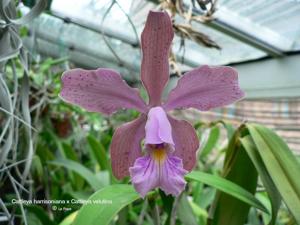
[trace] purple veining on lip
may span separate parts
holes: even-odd
[[[143,198],[151,189],[158,187],[163,190],[167,194],[171,194],[175,196],[179,195],[185,187],[186,183],[184,179],[184,175],[188,172],[183,167],[182,160],[176,156],[170,155],[165,159],[163,163],[157,162],[150,154],[136,159],[134,166],[129,168],[132,183],[133,183],[135,188],[141,195]]]
[[[141,114],[138,118],[117,128],[113,136],[110,148],[112,170],[115,177],[121,179],[130,174],[132,183],[141,196],[145,197],[148,192],[155,188],[160,188],[167,194],[177,196],[184,190],[185,184],[184,175],[193,169],[196,162],[196,152],[199,146],[199,140],[192,125],[185,121],[175,119],[166,113],[172,109],[193,108],[203,111],[233,103],[244,96],[243,91],[239,88],[237,71],[230,67],[220,66],[203,66],[187,72],[178,82],[177,86],[170,92],[166,101],[162,102],[162,94],[169,78],[169,67],[168,58],[171,44],[174,34],[170,18],[166,12],[158,12],[150,11],[141,38],[143,56],[141,67],[141,80],[149,96],[149,104],[145,103],[137,90],[128,86],[118,73],[110,69],[102,68],[95,70],[74,69],[65,72],[62,77],[62,89],[60,95],[67,102],[78,105],[89,111],[111,114],[122,108],[138,110]],[[142,139],[146,140],[144,147],[147,152],[143,155],[141,145]]]

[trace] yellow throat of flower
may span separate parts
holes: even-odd
[[[160,163],[164,162],[164,161],[166,158],[167,154],[165,148],[156,148],[158,149],[153,149],[152,154],[153,159],[156,161]]]

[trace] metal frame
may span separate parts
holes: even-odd
[[[218,19],[215,19],[215,20],[206,24],[208,26],[234,38],[255,48],[256,48],[265,52],[269,55],[275,57],[280,57],[285,55],[283,51],[275,46],[255,37],[254,35],[247,33],[235,27],[234,27],[227,23]]]
[[[94,24],[90,23],[80,20],[61,15],[60,13],[53,11],[52,10],[51,15],[52,16],[62,20],[66,23],[71,23],[78,26],[91,31],[98,33],[102,35],[102,33],[106,36],[114,39],[119,40],[134,47],[134,48],[139,46],[138,41],[131,37],[120,32],[118,33],[114,32],[106,27],[101,28],[100,26],[95,26]],[[192,61],[187,58],[185,58],[185,64],[189,67],[193,67],[198,66]],[[177,55],[176,55],[176,57],[181,57]]]
[[[277,40],[272,43],[266,41],[262,36],[258,36],[257,33],[250,33],[248,27],[243,29],[239,25],[239,27],[235,26],[236,22],[235,19],[229,19],[227,14],[231,12],[219,8],[216,14],[216,18],[210,22],[205,23],[205,25],[216,30],[247,44],[261,50],[265,52],[269,55],[275,57],[280,57],[285,55],[284,51],[287,51],[286,46],[290,47],[294,43],[287,39],[280,37],[276,37]],[[193,13],[196,15],[204,15],[200,10],[193,8]],[[263,30],[263,34],[270,37],[269,30]],[[262,28],[260,28],[260,33],[262,30]],[[240,22],[240,18],[238,21]]]
[[[210,22],[203,24],[211,28],[227,35],[233,38],[249,45],[266,53],[270,56],[275,57],[279,57],[284,56],[286,51],[288,51],[293,43],[292,41],[277,34],[268,29],[264,29],[263,27],[259,27],[259,32],[256,32],[257,30],[254,23],[250,23],[251,26],[247,26],[250,24],[245,24],[244,18],[242,17],[237,18],[236,15],[232,18],[231,10],[226,10],[226,7],[220,7],[216,13],[216,19]],[[51,15],[60,19],[67,23],[71,23],[81,27],[104,35],[121,41],[132,46],[134,48],[138,46],[138,41],[134,36],[119,32],[116,32],[108,27],[102,27],[102,28],[95,24],[85,21],[63,15],[59,12],[51,11]],[[192,67],[198,66],[191,59],[190,61],[186,56],[185,61],[185,65]],[[204,14],[199,10],[194,8],[192,12],[196,15]],[[186,4],[185,7],[189,7]]]

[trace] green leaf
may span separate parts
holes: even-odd
[[[253,141],[250,135],[248,135],[242,138],[241,137],[241,142],[244,148],[247,152],[260,176],[262,182],[264,186],[265,187],[271,201],[272,212],[272,216],[270,221],[269,223],[270,225],[274,225],[276,221],[277,213],[279,209],[281,202],[281,197],[265,166]]]
[[[96,175],[99,181],[100,179],[102,183],[105,187],[106,186],[110,185],[110,177],[111,175],[109,171],[100,171],[96,173]]]
[[[72,147],[72,146],[66,143],[62,142],[62,148],[64,152],[64,156],[69,159],[75,161],[79,162],[77,161],[79,161],[77,155],[75,151]]]
[[[166,220],[165,224],[169,224],[170,223],[172,208],[173,208],[174,198],[172,195],[167,195],[160,189],[159,188],[159,192],[162,202],[163,210],[165,211],[168,216]]]
[[[256,198],[260,200],[266,207],[267,208],[268,208],[270,212],[272,209],[270,198],[267,193],[268,192],[257,192],[255,196],[256,196]],[[272,219],[272,215],[266,214],[267,213],[262,214],[256,213],[256,216],[261,218],[263,222],[263,224],[271,224]],[[274,224],[276,224],[276,218],[275,216],[275,220]],[[278,192],[278,196],[280,199],[280,195]],[[278,220],[277,222],[279,222]],[[250,218],[250,215],[249,216]]]
[[[200,199],[198,200],[199,206],[203,208],[207,208],[210,204],[211,205],[215,197],[216,191],[216,189],[209,187],[205,188],[204,188],[200,196]],[[194,200],[195,202],[195,199]]]
[[[108,225],[118,212],[123,208],[134,201],[140,198],[137,193],[131,185],[120,184],[108,186],[98,191],[92,195],[89,199],[92,203],[83,205],[79,211],[77,216],[73,224],[74,225],[83,225],[81,224],[88,225]],[[97,201],[102,201],[100,200],[104,200],[111,201],[110,204],[97,204]]]
[[[67,190],[65,191],[73,197],[73,198],[78,199],[87,200],[89,197],[91,193],[84,191],[77,191]]]
[[[31,169],[36,175],[38,179],[38,180],[42,180],[43,174],[44,173],[43,170],[43,166],[41,162],[40,157],[37,155],[36,154],[32,161],[32,165]]]
[[[177,211],[178,217],[182,223],[183,224],[193,225],[197,225],[197,222],[191,206],[189,202],[185,193],[184,192],[180,198],[178,206],[178,210]]]
[[[220,135],[220,130],[218,126],[215,126],[211,128],[208,139],[207,139],[206,143],[201,152],[200,155],[201,158],[205,158],[212,150],[215,147]]]
[[[298,224],[300,224],[300,181],[299,177],[300,165],[296,158],[290,150],[284,141],[271,130],[260,125],[254,124],[246,124],[247,127],[263,162],[274,183],[290,211],[293,215]]]
[[[206,210],[198,205],[192,201],[190,203],[192,209],[196,216],[205,218],[205,220],[208,216],[208,214]]]
[[[226,122],[222,120],[221,119],[220,123],[223,124],[223,125],[227,132],[227,136],[228,140],[232,140],[231,139],[233,136],[235,132],[235,130],[233,126],[234,125],[230,125],[232,124]]]
[[[41,72],[41,73],[45,73],[51,69],[51,67],[55,66],[56,65],[61,64],[67,61],[68,59],[68,57],[64,57],[56,59],[48,58],[43,62],[42,63],[41,65],[40,63],[40,68],[39,68]]]
[[[75,151],[72,147],[72,146],[68,144],[63,142],[61,146],[64,153],[65,158],[77,162],[79,161],[77,155]],[[84,180],[79,175],[74,172],[71,172],[70,175],[72,183],[73,188],[77,190],[83,189],[82,188],[84,184]],[[59,141],[58,138],[57,141]]]
[[[221,125],[226,129],[227,133],[227,139],[230,140],[231,140],[233,136],[235,133],[235,129],[233,125],[223,120],[219,120],[215,122],[212,122],[212,124],[216,124],[215,125],[219,123],[219,124],[223,124]]]
[[[237,131],[231,140],[227,149],[223,172],[223,177],[233,182],[246,190],[253,195],[256,191],[258,176],[257,172],[247,153],[238,142],[239,131]],[[210,215],[211,221],[213,225],[240,225],[245,223],[247,219],[250,209],[250,205],[247,204],[232,196],[225,193],[218,193],[212,206],[211,207]]]
[[[55,165],[62,166],[77,173],[85,179],[95,191],[105,186],[101,180],[93,173],[88,169],[82,165],[74,161],[65,159],[56,159],[58,160],[51,161],[48,163]]]
[[[202,182],[215,188],[236,198],[254,207],[263,211],[264,212],[269,213],[268,211],[261,202],[256,199],[253,195],[238,185],[219,176],[214,175],[198,171],[194,171],[184,177],[188,179],[200,182]]]
[[[129,211],[128,207],[125,206],[124,208],[119,211],[118,216],[117,224],[120,225],[125,225],[129,224],[127,222],[127,216]]]
[[[28,224],[33,225],[43,225],[36,215],[30,212],[29,211],[26,215],[27,220],[26,218]]]
[[[63,221],[58,224],[60,225],[69,225],[73,224],[74,220],[76,217],[78,213],[78,211],[76,211],[72,213],[66,217]]]
[[[46,212],[41,206],[35,205],[28,205],[26,206],[25,206],[27,210],[36,216],[43,225],[55,225],[55,224],[48,216]]]
[[[99,165],[102,170],[106,170],[109,169],[109,165],[106,152],[104,146],[99,142],[93,136],[89,135],[88,137],[87,135],[87,140],[91,148],[93,154],[97,161]]]

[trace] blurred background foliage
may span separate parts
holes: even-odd
[[[112,176],[109,155],[109,147],[115,127],[138,116],[136,112],[128,110],[118,112],[112,118],[105,117],[97,113],[88,113],[80,108],[64,103],[58,96],[60,89],[60,77],[63,71],[74,65],[66,58],[46,58],[31,57],[23,46],[20,37],[28,35],[28,31],[23,25],[37,16],[46,8],[45,1],[40,1],[36,4],[31,1],[23,1],[29,6],[33,7],[30,15],[19,20],[10,20],[1,14],[0,104],[0,135],[1,158],[0,171],[1,207],[0,220],[5,224],[53,225],[82,224],[182,224],[187,225],[224,224],[264,224],[291,225],[299,223],[300,187],[297,180],[299,169],[299,160],[295,158],[286,144],[272,131],[259,125],[245,123],[237,127],[225,121],[206,122],[199,119],[194,123],[201,145],[198,156],[198,163],[194,171],[187,176],[188,184],[184,193],[178,198],[171,197],[158,190],[153,191],[144,199],[140,199],[129,183],[129,178],[119,181]],[[12,203],[13,199],[34,200],[64,200],[66,203],[40,204]],[[1,9],[9,13],[9,18],[14,18],[17,14],[14,1],[1,1]],[[83,204],[71,202],[77,200],[97,199],[112,201],[105,204]]]

